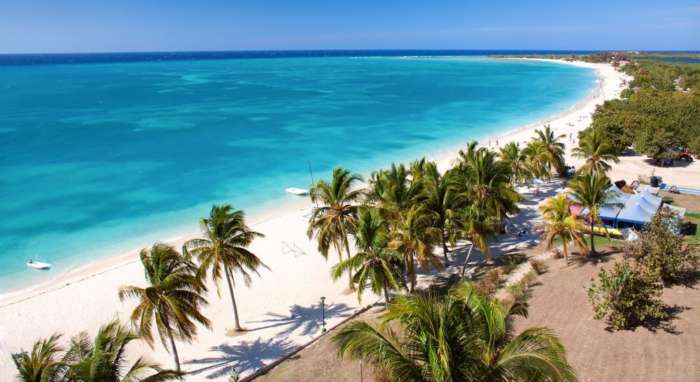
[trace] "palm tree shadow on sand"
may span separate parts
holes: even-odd
[[[216,353],[211,356],[203,358],[190,360],[184,363],[200,368],[189,371],[189,375],[194,375],[205,374],[206,379],[213,379],[231,375],[234,371],[240,374],[248,371],[252,372],[266,366],[266,362],[270,362],[283,356],[294,350],[299,346],[286,339],[259,338],[254,341],[244,341],[234,345],[224,344],[210,348],[210,353]]]
[[[322,310],[320,304],[316,304],[306,307],[295,304],[290,307],[289,314],[285,315],[277,313],[267,313],[268,319],[256,321],[250,321],[251,324],[262,324],[261,326],[249,328],[248,331],[256,331],[278,327],[281,329],[278,335],[289,335],[300,330],[300,335],[309,335],[320,334],[322,327]],[[326,304],[325,311],[326,320],[333,318],[350,316],[353,312],[352,308],[343,303],[338,304]]]

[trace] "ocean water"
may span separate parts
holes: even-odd
[[[340,165],[362,173],[403,160],[533,122],[569,108],[592,90],[596,77],[592,70],[559,64],[490,59],[483,57],[350,56],[306,57],[194,58],[99,61],[0,60],[0,290],[8,290],[53,277],[59,273],[113,254],[196,230],[198,218],[205,215],[212,203],[225,201],[251,212],[289,200],[283,188],[309,186],[309,164],[316,178],[327,177],[332,167]],[[55,266],[51,272],[37,272],[24,267],[28,258],[51,262]]]

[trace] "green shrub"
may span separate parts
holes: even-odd
[[[530,285],[536,276],[534,272],[530,271],[524,275],[521,280],[510,285],[506,289],[510,294],[515,301],[520,300],[525,298],[528,294],[528,290]]]
[[[496,291],[501,284],[501,280],[503,273],[500,268],[496,268],[491,270],[486,273],[478,280],[476,284],[476,288],[482,293],[486,295],[491,295],[496,292]]]
[[[646,231],[640,234],[640,239],[626,246],[625,251],[626,255],[635,259],[652,273],[658,275],[664,283],[676,282],[694,273],[698,265],[698,252],[687,245],[678,234],[673,232],[678,221],[677,215],[668,209],[663,209],[657,213],[648,226]]]
[[[502,272],[502,275],[506,275],[510,273],[518,267],[519,265],[527,260],[527,258],[525,255],[518,253],[514,254],[510,254],[506,256],[499,257],[498,263],[501,265],[500,268]]]
[[[649,272],[644,268],[626,261],[616,263],[611,271],[601,270],[598,275],[598,280],[591,285],[587,291],[589,300],[593,306],[595,320],[606,319],[613,329],[627,329],[650,322],[657,322],[669,318],[659,297],[662,291],[662,287],[656,275]]]

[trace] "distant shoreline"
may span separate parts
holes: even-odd
[[[0,66],[15,65],[53,65],[101,63],[147,62],[156,61],[248,59],[302,58],[325,57],[348,57],[415,56],[482,56],[495,58],[534,55],[582,55],[607,51],[583,50],[519,50],[515,49],[495,50],[445,49],[330,49],[322,50],[246,50],[224,51],[198,51],[112,52],[70,53],[0,53]],[[693,53],[695,52],[672,52],[678,54]]]

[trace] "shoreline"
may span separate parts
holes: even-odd
[[[138,262],[138,254],[142,247],[130,249],[110,256],[76,266],[34,286],[21,286],[4,291],[0,291],[0,308],[15,304],[44,294],[49,293],[123,267]],[[472,138],[479,141],[479,146],[497,149],[495,142],[507,143],[512,141],[521,142],[528,139],[534,134],[534,130],[545,124],[551,124],[563,120],[593,105],[597,105],[599,100],[606,98],[602,91],[607,76],[601,72],[603,65],[575,61],[571,62],[558,60],[534,58],[496,58],[500,60],[515,60],[538,61],[577,66],[591,69],[595,71],[597,77],[595,86],[586,96],[567,109],[533,122],[508,129],[501,133]],[[281,213],[309,209],[307,198],[298,198],[294,200],[290,197],[267,201],[268,206],[262,207],[259,212],[247,216],[250,226],[254,227],[273,219]],[[449,167],[458,156],[459,150],[463,149],[465,141],[458,144],[433,151],[425,154],[425,158],[436,162],[442,172]],[[187,241],[200,235],[199,231],[183,233],[159,242],[179,248]],[[552,127],[558,134],[562,130]],[[404,162],[415,159],[411,158]]]
[[[267,235],[250,246],[271,269],[262,269],[249,287],[237,286],[236,297],[242,324],[250,330],[230,337],[228,329],[232,326],[232,309],[224,289],[217,298],[216,287],[207,281],[209,303],[201,312],[212,321],[211,331],[200,327],[193,343],[178,342],[178,349],[188,381],[226,380],[234,368],[241,367],[242,378],[319,336],[321,319],[320,296],[326,296],[325,321],[330,328],[378,299],[368,290],[359,303],[356,294],[346,289],[346,278],[334,282],[329,276],[329,267],[337,261],[335,253],[325,259],[317,253],[316,244],[306,237],[306,213],[312,205],[308,199],[290,197],[277,204],[273,203],[248,217],[251,226]],[[83,330],[91,334],[107,321],[116,318],[126,323],[134,306],[134,301],[121,302],[116,291],[122,285],[142,285],[146,282],[135,250],[86,264],[35,287],[0,294],[0,361],[0,380],[12,380],[16,372],[10,359],[12,353],[29,348],[36,339],[48,336],[58,331],[64,334],[64,341]],[[625,75],[605,64],[581,64],[597,70],[598,81],[591,93],[567,109],[555,115],[490,136],[480,137],[482,143],[497,140],[502,144],[529,139],[543,123],[549,123],[558,134],[571,134],[588,126],[588,118],[598,104],[606,100],[618,97]],[[159,343],[152,349],[141,341],[137,341],[127,349],[126,355],[130,360],[145,354],[149,360],[167,367],[172,365],[172,357]],[[426,159],[435,160],[441,170],[450,164],[464,147],[462,140],[459,145],[444,145],[426,153]],[[176,246],[199,234],[195,232],[171,238],[168,243]]]

